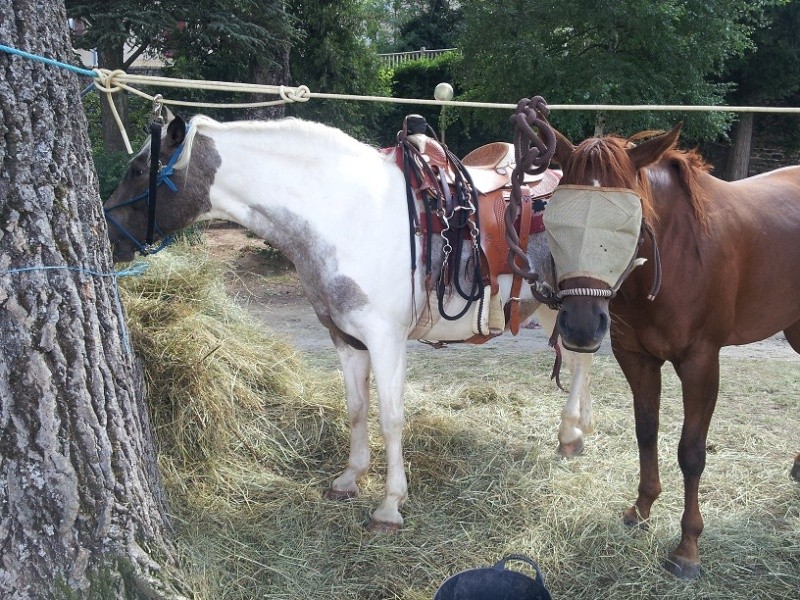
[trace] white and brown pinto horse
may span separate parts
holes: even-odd
[[[719,351],[722,346],[748,344],[782,331],[794,351],[800,350],[800,166],[788,167],[735,182],[725,182],[712,176],[699,154],[675,149],[681,127],[636,145],[618,137],[589,138],[576,147],[559,133],[555,156],[564,174],[544,216],[554,255],[562,305],[557,323],[565,346],[577,351],[595,351],[610,327],[612,349],[632,390],[640,464],[640,480],[636,502],[624,514],[625,524],[644,527],[661,490],[657,451],[662,364],[671,362],[682,385],[684,417],[677,458],[684,478],[685,501],[681,540],[664,566],[676,575],[692,579],[701,573],[698,540],[704,527],[698,504],[699,482],[706,463],[706,440],[719,389]],[[571,241],[570,229],[581,229],[581,222],[563,228],[548,219],[548,213],[558,216],[560,202],[575,202],[579,198],[584,207],[572,206],[570,213],[592,204],[605,217],[607,231],[598,233],[599,238],[612,239],[636,208],[640,209],[634,238],[617,257],[619,281],[603,281],[604,275],[590,270],[566,249],[582,246],[582,251],[591,252],[583,240]],[[792,475],[800,480],[800,454],[794,460]],[[660,291],[652,298],[653,282],[660,278]]]
[[[386,449],[387,470],[385,499],[372,515],[372,528],[392,530],[403,524],[399,509],[408,495],[402,448],[407,341],[414,330],[416,340],[466,340],[474,334],[469,320],[439,321],[428,331],[418,331],[417,320],[427,300],[421,267],[412,275],[406,182],[394,159],[330,126],[294,119],[265,122],[220,123],[200,115],[186,122],[175,116],[163,130],[161,146],[161,186],[156,209],[156,239],[201,220],[220,219],[236,222],[270,243],[293,262],[307,296],[321,323],[328,329],[342,366],[351,434],[349,459],[343,473],[333,481],[328,497],[349,499],[358,493],[358,481],[367,471],[370,461],[367,424],[370,368],[374,375],[379,403],[379,418]],[[125,176],[105,205],[115,260],[130,260],[140,247],[148,223],[147,202],[130,202],[148,189],[148,143],[132,161]],[[583,431],[590,431],[592,419],[587,377],[592,355],[566,355],[574,379],[563,415],[558,439],[565,454],[581,449]],[[529,320],[535,308],[544,328],[554,325],[556,312],[533,301],[528,286],[522,286],[522,311]],[[529,255],[534,267],[543,272],[550,259],[543,233],[530,236]],[[511,275],[500,277],[501,292],[508,301]],[[447,307],[454,315],[464,300],[455,296]],[[422,243],[417,235],[415,251],[419,265]]]

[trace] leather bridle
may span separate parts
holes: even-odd
[[[183,153],[184,144],[178,146],[166,165],[162,165],[160,161],[161,135],[163,123],[159,120],[155,120],[150,127],[151,141],[149,167],[149,185],[148,190],[110,208],[104,209],[106,220],[117,228],[119,232],[132,242],[138,251],[143,255],[155,254],[173,242],[173,236],[166,236],[156,222],[157,190],[161,185],[165,185],[173,192],[177,192],[178,188],[171,178],[174,172],[174,165]],[[147,229],[144,242],[140,240],[117,220],[111,213],[116,210],[134,205],[145,200],[147,201],[148,213]],[[156,233],[163,238],[159,245],[153,246],[154,237]]]

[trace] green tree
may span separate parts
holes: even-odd
[[[461,18],[460,9],[453,9],[448,0],[427,0],[421,9],[408,13],[408,18],[400,27],[398,40],[396,46],[398,52],[418,50],[422,48],[433,49],[451,48],[455,46],[459,37],[461,29]]]
[[[301,0],[286,0],[286,10],[295,19],[302,34],[302,40],[293,46],[290,57],[294,85],[306,84],[314,92],[361,95],[388,96],[390,91],[387,74],[382,73],[376,51],[366,41],[367,19],[368,13],[362,0],[332,0],[324,2],[305,2]],[[388,109],[385,104],[354,101],[312,99],[308,102],[287,107],[289,113],[305,118],[321,121],[340,128],[365,141],[374,141],[378,120]]]
[[[423,47],[430,49],[438,49],[454,47],[459,36],[461,23],[459,3],[451,0],[365,0],[364,6],[367,16],[366,37],[379,53],[401,52],[418,50]]]
[[[68,16],[83,22],[86,27],[73,37],[73,47],[97,50],[99,67],[128,70],[138,56],[177,56],[183,71],[201,75],[212,73],[228,80],[243,80],[259,83],[284,83],[288,76],[288,51],[293,32],[291,19],[285,14],[282,0],[199,0],[192,2],[164,0],[151,4],[143,4],[137,0],[66,0]],[[125,150],[122,140],[106,103],[101,106],[104,150],[111,152]],[[127,94],[115,94],[114,99],[125,125],[129,127]]]
[[[472,100],[513,102],[520,98],[541,95],[551,104],[721,104],[732,85],[719,78],[728,62],[752,46],[750,38],[756,21],[773,0],[672,0],[658,3],[650,0],[545,0],[541,2],[466,0],[461,3],[466,29],[461,45],[464,56],[464,76]],[[685,132],[694,139],[715,138],[727,125],[732,116],[722,113],[605,112],[601,114],[564,111],[552,115],[553,123],[576,139],[604,129],[623,133],[643,129],[670,127],[678,118],[686,121]]]
[[[723,79],[735,82],[736,86],[729,96],[730,104],[747,106],[770,105],[781,105],[789,99],[795,99],[800,91],[800,0],[792,1],[772,7],[766,13],[763,24],[756,29],[753,36],[754,47],[743,56],[731,62]],[[752,134],[756,115],[752,113],[741,113],[738,117],[732,132],[733,145],[729,159],[727,177],[732,180],[746,177],[748,173]],[[796,119],[792,118],[792,124],[797,128]]]

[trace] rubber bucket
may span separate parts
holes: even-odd
[[[478,568],[465,571],[452,576],[443,583],[437,591],[433,600],[551,600],[551,596],[545,585],[545,581],[537,564],[531,559],[523,555],[512,554],[505,557],[492,567]],[[505,568],[507,562],[513,560],[524,562],[530,565],[536,572],[535,579],[521,572]]]

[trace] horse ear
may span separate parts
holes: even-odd
[[[176,147],[182,143],[186,134],[186,128],[184,120],[179,115],[174,115],[174,118],[168,123],[166,138],[173,147]]]
[[[554,128],[553,129],[556,139],[556,147],[553,159],[563,168],[566,160],[571,156],[575,149],[575,147],[564,135]]]
[[[674,148],[677,143],[682,127],[683,123],[679,122],[673,130],[645,141],[627,150],[630,159],[637,171],[644,168],[660,159],[663,154],[668,150]]]

